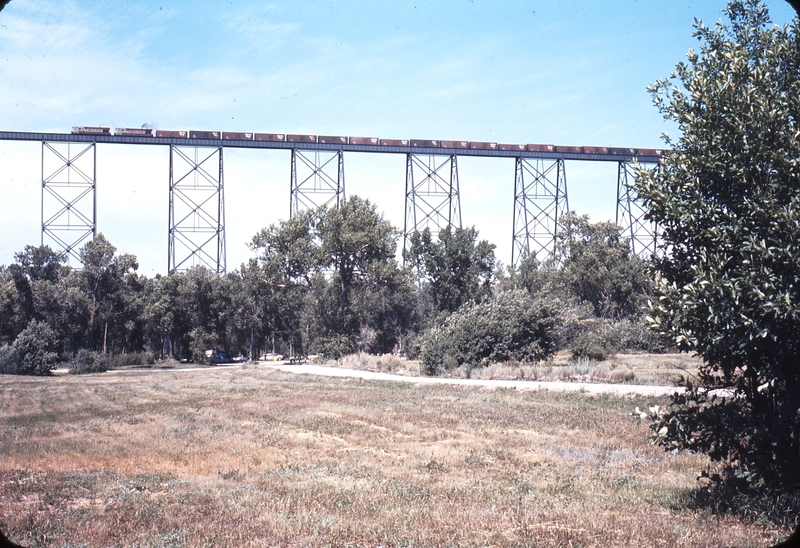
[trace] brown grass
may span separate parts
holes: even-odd
[[[787,533],[687,509],[683,501],[696,485],[695,476],[707,463],[699,456],[668,454],[648,443],[646,427],[637,425],[630,410],[654,401],[580,395],[370,382],[356,379],[306,378],[250,366],[220,370],[119,372],[81,377],[20,378],[0,375],[0,526],[14,540],[28,546],[215,546],[768,546]]]

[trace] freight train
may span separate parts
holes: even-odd
[[[113,135],[122,136],[140,136],[144,137],[218,140],[284,142],[380,146],[397,147],[488,150],[552,153],[595,154],[605,155],[661,157],[664,151],[659,149],[639,148],[622,148],[587,146],[569,146],[534,144],[501,144],[490,142],[406,139],[385,139],[372,137],[334,136],[241,132],[154,130],[146,128],[115,128]],[[76,126],[72,128],[72,134],[112,135],[111,128],[91,126]]]

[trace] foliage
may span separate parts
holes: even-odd
[[[426,374],[433,374],[465,364],[474,365],[491,362],[510,361],[529,363],[545,359],[555,352],[554,324],[556,316],[555,303],[531,297],[526,290],[502,292],[495,300],[479,303],[468,303],[441,323],[430,327],[423,335],[420,344],[420,355]]]
[[[562,216],[562,223],[567,227],[558,243],[557,255],[563,262],[563,268],[555,274],[557,281],[565,288],[567,293],[582,302],[590,303],[597,317],[618,319],[641,317],[650,283],[644,261],[632,254],[629,241],[622,236],[622,229],[616,224],[609,222],[590,223],[587,215],[578,216],[571,212]]]
[[[701,51],[688,53],[688,63],[680,63],[672,77],[651,86],[655,101],[665,118],[677,122],[682,134],[656,173],[639,172],[638,190],[663,233],[663,257],[656,262],[656,292],[659,298],[650,311],[652,324],[682,349],[698,353],[704,360],[699,382],[674,398],[672,408],[658,416],[653,424],[659,442],[668,448],[703,452],[722,464],[722,473],[713,479],[750,489],[784,491],[800,488],[800,305],[800,133],[800,44],[797,19],[791,28],[771,27],[765,6],[753,0],[732,0],[727,7],[730,26],[719,23],[711,29],[697,22],[695,35],[701,42]]]
[[[263,230],[253,238],[252,248],[260,252],[259,264],[273,294],[286,303],[281,309],[292,344],[290,354],[300,347],[334,358],[358,350],[377,352],[391,351],[399,342],[410,321],[412,309],[411,284],[406,273],[399,268],[394,258],[398,231],[376,211],[374,204],[352,195],[336,209],[322,208],[297,214],[291,219]]]
[[[85,349],[80,349],[69,363],[69,373],[74,375],[83,374],[87,374],[105,372],[110,368],[109,364],[108,355]]]
[[[494,250],[495,246],[484,240],[478,241],[478,231],[474,228],[454,228],[447,226],[438,234],[438,241],[434,241],[429,229],[414,233],[411,238],[411,244],[406,253],[406,260],[410,261],[418,271],[423,287],[437,312],[454,312],[467,302],[479,302],[491,295],[491,282],[495,261]]]
[[[119,354],[105,354],[85,349],[80,349],[72,358],[69,363],[69,374],[86,374],[104,372],[113,369],[126,366],[151,365],[155,363],[155,355],[151,352],[138,352]]]
[[[602,360],[621,352],[642,352],[655,353],[664,352],[666,348],[663,340],[642,321],[625,319],[621,320],[593,319],[584,322],[570,340],[568,344],[573,357],[584,357],[595,360]]]
[[[54,350],[56,346],[56,333],[43,322],[32,320],[24,330],[18,335],[13,344],[0,347],[0,373],[24,375],[48,375],[58,362],[58,355]]]

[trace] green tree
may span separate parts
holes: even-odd
[[[563,267],[556,275],[568,294],[592,306],[596,316],[609,319],[632,318],[641,318],[647,295],[650,289],[650,281],[644,261],[632,254],[629,240],[623,237],[621,227],[611,222],[590,223],[588,215],[578,216],[570,212],[561,220],[568,228],[559,244],[563,257]]]
[[[88,336],[89,345],[94,350],[102,340],[101,349],[106,352],[109,324],[119,319],[121,312],[118,292],[122,289],[124,276],[139,267],[135,256],[126,254],[115,256],[116,248],[100,233],[79,250],[79,256],[83,265],[81,276],[90,302]],[[123,331],[120,325],[111,325],[112,333],[116,331],[116,336],[123,336]]]
[[[307,349],[312,347],[330,356],[373,347],[376,343],[383,348],[398,337],[406,322],[397,315],[405,312],[400,299],[393,299],[400,292],[410,289],[394,258],[398,231],[376,211],[374,204],[353,195],[338,207],[302,212],[289,220],[262,230],[253,239],[252,248],[258,251],[263,274],[285,303],[292,302],[286,324],[292,333],[291,342],[293,350],[299,334]],[[385,329],[387,321],[395,326],[390,336]]]
[[[473,227],[464,229],[447,226],[439,234],[435,242],[428,228],[412,234],[410,247],[406,252],[406,257],[417,270],[421,278],[423,289],[437,312],[453,312],[468,302],[478,302],[490,296],[492,276],[495,264],[494,245],[484,240],[478,241],[478,231]]]
[[[728,25],[720,23],[712,28],[697,24],[695,35],[701,43],[700,52],[689,51],[687,63],[680,63],[671,78],[652,85],[655,103],[667,119],[677,123],[682,134],[656,172],[639,171],[638,193],[646,202],[650,217],[663,229],[663,257],[656,262],[656,302],[651,311],[652,324],[684,350],[695,352],[705,360],[697,383],[689,385],[686,394],[675,396],[671,408],[657,417],[654,425],[659,441],[667,447],[703,452],[721,463],[720,485],[776,492],[800,489],[800,336],[800,90],[800,44],[797,18],[791,27],[772,27],[765,6],[754,0],[734,0],[727,5]]]

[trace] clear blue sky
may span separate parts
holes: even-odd
[[[660,133],[671,130],[652,105],[645,86],[669,74],[696,42],[691,36],[695,16],[710,24],[720,19],[725,1],[657,2],[652,0],[503,2],[494,0],[360,2],[78,1],[57,2],[14,0],[0,14],[0,130],[69,132],[73,125],[221,130],[612,146],[661,147]],[[98,227],[120,251],[137,254],[143,274],[165,273],[167,252],[168,156],[167,147],[98,146]],[[228,270],[252,256],[245,244],[261,228],[289,216],[289,152],[225,150],[225,186],[227,209]],[[11,264],[15,252],[40,241],[41,144],[0,142],[0,264]],[[499,260],[510,262],[514,171],[512,160],[460,159],[459,166],[463,220],[496,245]],[[403,156],[345,154],[346,192],[367,197],[399,228],[403,228],[404,160]],[[599,221],[614,218],[616,166],[567,162],[570,207]],[[795,13],[784,1],[767,1],[774,22],[787,24]]]

